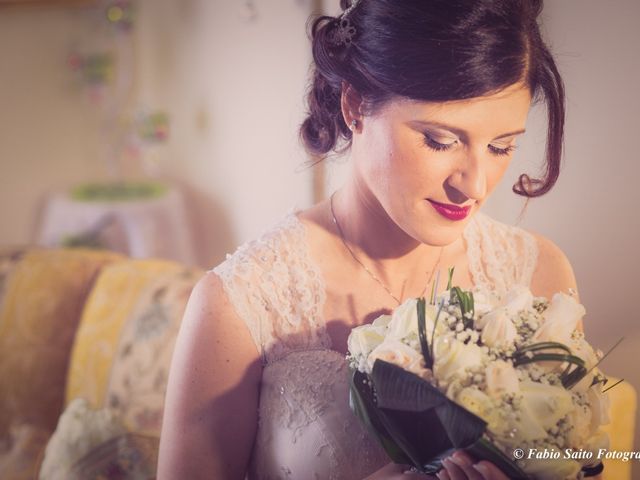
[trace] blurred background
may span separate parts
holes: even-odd
[[[335,159],[315,168],[307,167],[308,158],[298,140],[297,130],[304,117],[304,97],[309,73],[310,51],[305,23],[313,12],[337,13],[338,0],[196,0],[0,1],[0,246],[32,244],[53,245],[105,244],[134,256],[160,256],[210,269],[243,242],[251,239],[294,207],[303,208],[328,195],[342,182],[348,158]],[[565,161],[558,185],[545,197],[530,201],[523,214],[524,202],[510,190],[520,172],[539,173],[544,150],[545,132],[544,111],[533,108],[525,136],[504,181],[485,210],[497,219],[536,231],[555,241],[572,261],[587,314],[585,322],[588,339],[605,351],[621,337],[626,338],[604,362],[605,371],[640,387],[640,377],[634,359],[640,347],[640,317],[634,303],[640,260],[640,215],[635,211],[640,171],[637,147],[640,105],[639,4],[636,0],[548,0],[543,13],[544,30],[566,82],[568,105]]]

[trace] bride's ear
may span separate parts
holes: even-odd
[[[347,126],[350,126],[355,119],[359,123],[362,118],[363,104],[362,96],[360,94],[352,85],[345,81],[342,82],[341,101],[341,108],[344,121]]]

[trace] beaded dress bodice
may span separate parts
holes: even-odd
[[[292,211],[277,224],[255,240],[246,243],[213,270],[222,280],[225,292],[240,318],[245,322],[261,354],[264,365],[260,392],[259,423],[249,473],[249,479],[357,480],[365,477],[389,462],[383,450],[366,432],[349,408],[348,396],[348,367],[343,355],[332,349],[331,340],[326,330],[323,308],[326,297],[324,281],[319,270],[309,255],[306,228]],[[498,222],[479,212],[468,224],[464,233],[470,272],[475,285],[502,292],[514,284],[530,285],[538,254],[535,238],[524,230]]]

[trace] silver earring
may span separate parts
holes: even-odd
[[[356,129],[357,127],[358,122],[357,119],[354,119],[351,121],[350,128],[352,131]]]

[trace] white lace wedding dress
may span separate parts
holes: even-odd
[[[370,437],[350,410],[348,399],[348,369],[343,355],[332,348],[322,315],[325,298],[325,288],[321,274],[309,255],[304,225],[292,211],[282,221],[255,240],[245,244],[213,270],[222,279],[225,291],[240,317],[245,321],[262,356],[264,365],[260,396],[258,431],[252,456],[249,479],[360,480],[390,461],[374,439]],[[486,286],[499,292],[514,284],[529,285],[537,262],[537,245],[534,237],[519,228],[506,226],[479,212],[467,225],[464,234],[472,278],[476,286]]]

